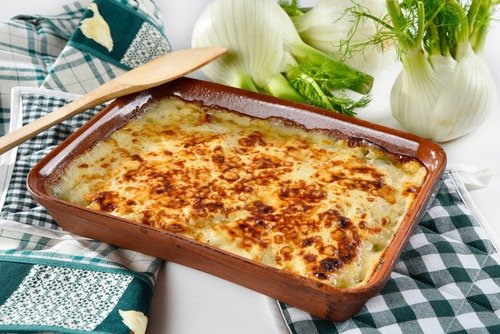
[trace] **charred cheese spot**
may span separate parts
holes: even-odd
[[[417,160],[392,155],[359,139],[338,140],[322,132],[307,131],[288,122],[255,119],[233,112],[206,107],[171,97],[159,101],[142,115],[97,144],[70,164],[53,191],[62,199],[188,237],[268,265],[340,287],[354,287],[368,281],[425,179],[426,170]]]

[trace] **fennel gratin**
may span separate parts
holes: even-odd
[[[52,191],[59,198],[97,210],[145,224],[193,239],[258,262],[342,288],[359,286],[370,278],[424,181],[427,170],[415,159],[396,157],[363,141],[336,139],[324,132],[311,131],[276,120],[261,120],[225,110],[211,108],[167,96],[142,115],[91,148],[68,165]]]

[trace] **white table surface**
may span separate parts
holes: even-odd
[[[276,333],[278,330],[269,310],[267,297],[247,289],[207,274],[173,263],[167,263],[161,268],[157,281],[148,329],[148,333],[179,333],[183,334],[198,333],[237,333],[241,334],[262,333]],[[470,192],[471,196],[493,230],[500,236],[500,222],[497,209],[500,204],[500,103],[498,103],[496,112],[479,128],[471,134],[448,143],[442,144],[447,154],[449,164],[461,163],[483,168],[492,168],[496,173],[488,187]],[[174,50],[189,48],[192,28],[198,16],[210,0],[157,0],[163,16],[169,40]],[[359,114],[361,118],[377,123],[392,127],[400,128],[397,122],[390,116],[389,101],[390,88],[400,68],[398,63],[376,76],[372,102],[369,108]],[[53,0],[49,1],[29,0],[5,1],[0,12],[0,20],[5,20],[17,14],[44,13],[52,7],[71,2],[73,0]],[[497,89],[500,93],[500,44],[497,39],[500,32],[500,21],[495,21],[492,25],[486,47],[486,56],[491,70],[496,81]],[[316,0],[301,0],[302,5],[313,5]],[[191,76],[204,78],[199,71]],[[495,18],[500,19],[499,12]]]

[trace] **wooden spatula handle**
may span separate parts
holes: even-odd
[[[54,111],[18,129],[11,132],[0,138],[0,155],[15,147],[45,130],[88,109],[107,101],[116,97],[115,91],[122,91],[117,86],[124,86],[113,81],[111,81],[97,89]]]

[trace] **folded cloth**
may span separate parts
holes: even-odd
[[[8,129],[10,102],[10,92],[12,87],[21,86],[43,87],[72,93],[83,94],[91,90],[131,68],[141,64],[159,55],[171,51],[160,17],[158,9],[152,0],[96,0],[91,5],[90,0],[82,0],[69,5],[51,15],[22,15],[0,25],[0,125],[0,136]]]
[[[296,334],[303,333],[423,333],[500,333],[500,255],[482,226],[485,222],[471,201],[460,176],[460,171],[451,167],[443,176],[443,181],[435,198],[410,239],[386,285],[378,295],[370,299],[358,314],[345,322],[337,323],[319,319],[305,312],[280,302],[273,305],[273,309],[280,312],[289,332]],[[467,183],[471,181],[470,168],[467,172]],[[483,178],[484,173],[476,173]]]
[[[97,112],[97,107],[62,123],[42,133],[2,156],[0,171],[0,283],[0,332],[49,332],[144,333],[153,291],[153,283],[161,261],[155,258],[68,233],[59,228],[43,208],[33,201],[26,188],[26,176],[35,163]],[[162,53],[170,51],[156,6],[150,0],[128,1],[97,0],[92,3],[82,1],[66,6],[58,13],[46,16],[20,16],[0,25],[0,121],[6,129],[12,130],[62,106],[79,95],[60,92],[84,93],[132,67],[139,65]],[[41,86],[59,90],[14,89],[11,96],[11,88],[19,85],[36,87]]]

